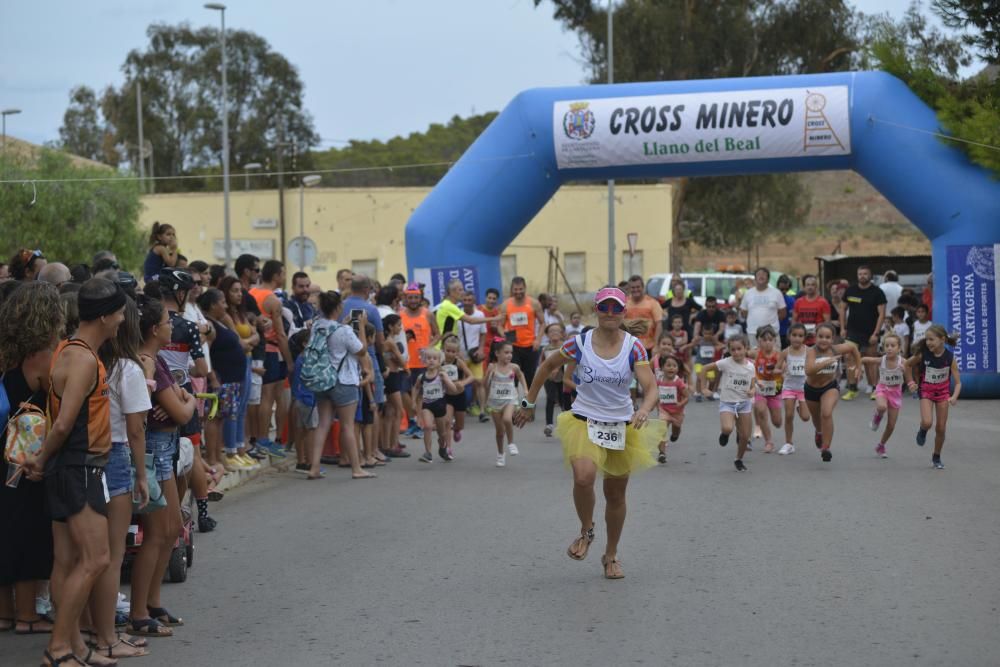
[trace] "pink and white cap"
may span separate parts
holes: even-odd
[[[605,287],[597,292],[594,299],[594,303],[597,304],[607,300],[613,300],[620,304],[623,307],[625,307],[627,298],[623,291],[616,287]]]

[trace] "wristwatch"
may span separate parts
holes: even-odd
[[[534,409],[536,404],[528,402],[526,398],[522,398],[520,402],[520,407],[523,409]]]

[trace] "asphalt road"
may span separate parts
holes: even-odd
[[[832,464],[823,464],[811,443],[812,430],[799,424],[799,452],[789,457],[751,452],[746,475],[732,469],[733,447],[719,448],[716,404],[691,404],[682,440],[671,447],[670,463],[635,477],[630,488],[629,513],[620,554],[627,578],[618,582],[602,579],[603,524],[587,561],[573,562],[564,553],[578,528],[557,440],[543,438],[539,422],[519,434],[520,456],[509,457],[506,469],[495,468],[491,425],[471,425],[453,463],[418,464],[415,458],[393,462],[375,481],[354,482],[335,468],[326,480],[309,483],[294,473],[271,474],[240,489],[212,508],[221,528],[197,539],[195,561],[187,583],[166,586],[164,604],[188,622],[172,639],[152,640],[153,654],[134,665],[630,665],[1000,665],[1000,417],[1000,401],[962,402],[953,410],[943,472],[930,468],[930,448],[913,444],[918,404],[908,399],[887,461],[874,457],[868,400],[840,403]],[[38,664],[45,638],[0,635],[0,664]]]

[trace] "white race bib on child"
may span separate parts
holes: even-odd
[[[787,375],[796,377],[805,376],[805,359],[803,358],[794,359],[790,357],[787,360]]]
[[[620,451],[625,449],[625,422],[603,422],[591,419],[587,419],[588,437],[592,443],[606,449]]]
[[[703,359],[712,359],[715,354],[715,347],[711,345],[701,345],[699,348],[699,357]]]
[[[514,386],[510,383],[494,383],[491,385],[490,396],[491,400],[499,402],[512,400],[514,396]]]
[[[451,364],[442,365],[442,369],[447,377],[453,381],[457,381],[459,377],[457,365]]]
[[[812,333],[816,331],[817,324],[813,323],[807,323],[803,325],[807,333]]]
[[[423,384],[423,394],[425,402],[433,402],[442,399],[444,396],[443,385],[439,380],[438,382],[431,382]]]
[[[903,384],[904,377],[903,370],[900,368],[892,369],[880,368],[879,373],[879,383],[887,387],[900,386]]]
[[[948,367],[941,368],[927,367],[925,370],[925,382],[931,384],[939,384],[948,380],[950,376],[950,368]]]
[[[818,374],[835,374],[839,368],[839,360],[836,360],[835,363],[824,366],[818,370]],[[816,364],[822,364],[831,359],[837,359],[834,357],[820,357],[816,358]]]
[[[758,392],[765,397],[772,397],[777,395],[777,382],[772,380],[758,380],[757,384],[758,386]]]
[[[659,404],[677,404],[678,400],[677,391],[677,386],[658,386],[659,400]]]

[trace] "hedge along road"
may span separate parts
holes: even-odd
[[[875,458],[867,399],[837,406],[833,464],[821,464],[809,428],[797,423],[798,452],[790,457],[749,453],[747,475],[732,470],[733,447],[718,447],[716,403],[691,404],[681,439],[670,448],[670,462],[633,479],[621,555],[626,579],[603,580],[598,556],[603,549],[602,500],[598,502],[597,540],[586,562],[570,561],[564,552],[578,529],[570,498],[571,478],[562,465],[558,441],[543,438],[539,421],[519,433],[521,454],[495,469],[492,426],[472,425],[456,450],[457,461],[424,466],[411,459],[394,461],[372,482],[356,484],[334,467],[325,481],[307,483],[295,473],[274,474],[229,494],[216,508],[221,530],[197,538],[195,560],[187,583],[165,586],[163,603],[187,622],[174,639],[151,640],[152,654],[135,665],[213,664],[308,665],[622,665],[994,665],[1000,652],[1000,574],[996,566],[1000,548],[999,401],[962,401],[952,410],[942,472],[930,469],[930,448],[914,445],[918,404],[907,397],[887,461]],[[46,638],[0,635],[3,664],[38,664]]]

